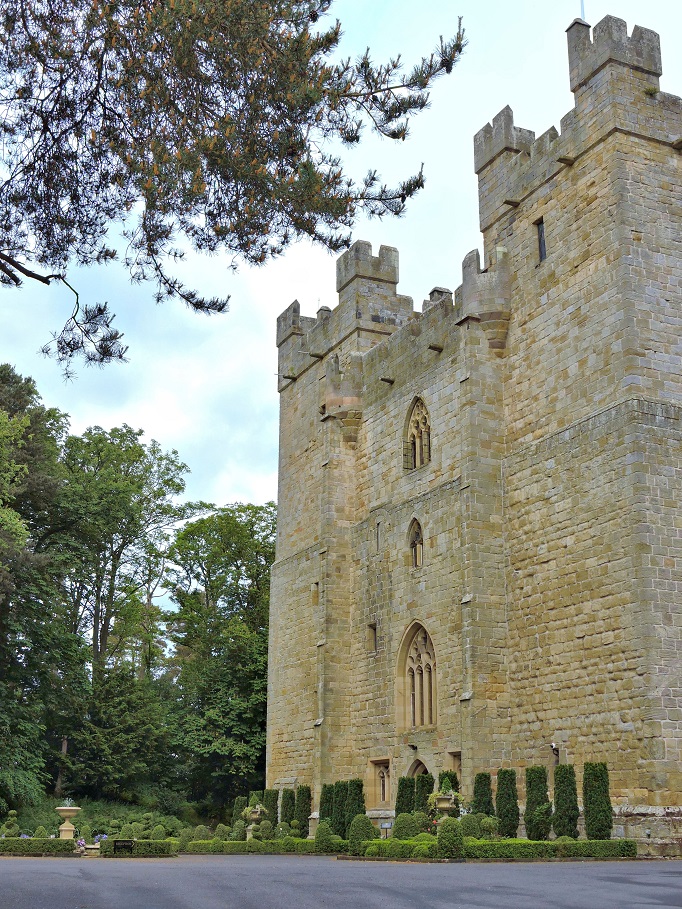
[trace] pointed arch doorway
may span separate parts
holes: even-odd
[[[407,772],[407,776],[412,778],[428,773],[428,769],[424,763],[420,760],[415,760]]]

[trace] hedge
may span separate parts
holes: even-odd
[[[220,842],[216,840],[192,842],[188,844],[187,851],[193,854],[283,854],[289,853],[306,854],[316,854],[315,842],[311,840],[305,840],[289,837],[283,839],[264,842],[253,839],[247,842]],[[346,851],[338,847],[337,852]]]
[[[5,855],[72,855],[75,850],[75,841],[49,838],[6,838],[0,840],[0,854]]]
[[[453,818],[447,817],[441,823],[438,830],[437,843],[437,853],[440,858],[456,859],[463,857],[463,841],[462,828],[459,820]]]
[[[166,840],[162,841],[152,840],[135,840],[133,844],[132,857],[167,857],[177,855],[177,851],[176,840]],[[113,837],[100,842],[100,855],[105,857],[131,857],[131,853],[127,852],[119,852],[114,856],[114,845],[115,839]]]
[[[561,858],[612,858],[621,857],[628,858],[635,857],[637,853],[636,843],[631,840],[577,840],[569,842],[516,840],[512,839],[496,841],[480,840],[464,837],[464,857],[474,859],[538,859]]]

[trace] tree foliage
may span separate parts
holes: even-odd
[[[159,300],[176,295],[196,311],[223,312],[227,300],[203,298],[167,271],[166,261],[181,258],[186,245],[210,253],[225,252],[237,260],[257,265],[282,252],[292,240],[305,235],[335,251],[348,245],[351,227],[360,209],[372,215],[401,214],[407,200],[424,184],[422,172],[390,188],[372,171],[358,184],[348,177],[329,142],[356,145],[365,126],[392,140],[406,139],[410,118],[428,105],[428,89],[439,75],[451,72],[465,44],[462,29],[405,73],[399,56],[377,66],[367,52],[356,61],[334,59],[341,35],[340,23],[322,24],[333,0],[6,0],[0,20],[0,142],[3,176],[0,185],[0,282],[15,287],[25,278],[65,282],[68,263],[103,263],[117,256],[106,239],[111,224],[123,225],[127,244],[124,259],[134,281],[154,280]],[[72,316],[52,344],[58,358],[66,363],[77,353],[98,364],[125,357],[125,349],[106,302],[80,306],[77,294]]]

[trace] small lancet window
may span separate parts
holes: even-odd
[[[417,520],[414,520],[410,526],[409,541],[411,556],[411,566],[414,568],[421,568],[423,565],[423,538],[421,526]]]
[[[538,250],[539,262],[545,261],[547,255],[546,251],[545,228],[543,219],[541,217],[535,224],[537,231]]]
[[[413,404],[407,424],[407,436],[403,444],[403,463],[404,469],[411,470],[424,466],[431,461],[431,435],[430,420],[427,408],[422,400],[418,398]]]

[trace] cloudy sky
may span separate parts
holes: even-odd
[[[0,361],[11,362],[20,373],[33,376],[46,403],[69,413],[74,433],[96,424],[108,428],[125,423],[143,430],[167,449],[175,448],[190,467],[187,495],[221,504],[239,501],[263,502],[276,498],[278,396],[276,390],[275,317],[297,298],[305,315],[314,315],[320,305],[335,306],[335,257],[304,242],[291,249],[286,256],[259,269],[243,268],[236,276],[227,270],[227,259],[189,257],[181,276],[205,296],[231,294],[231,309],[226,315],[201,318],[175,302],[155,306],[151,287],[131,286],[123,269],[113,266],[70,273],[83,298],[109,301],[129,348],[129,362],[96,370],[78,366],[76,379],[65,385],[58,365],[40,356],[39,349],[68,317],[72,301],[66,289],[34,287],[0,291]],[[417,308],[436,284],[454,289],[461,281],[461,259],[480,243],[472,141],[474,133],[509,103],[517,125],[541,134],[573,107],[568,82],[565,28],[581,13],[580,0],[410,0],[337,0],[331,10],[344,26],[340,55],[354,57],[369,45],[375,62],[400,53],[408,65],[436,46],[439,35],[452,36],[460,14],[470,43],[458,67],[434,87],[430,108],[413,121],[411,138],[405,144],[373,139],[345,155],[348,172],[358,177],[374,166],[389,183],[416,172],[423,161],[427,183],[401,220],[358,222],[354,238],[397,247],[400,253],[400,292],[413,297]],[[682,96],[682,3],[678,0],[585,2],[585,18],[592,26],[609,13],[627,20],[629,33],[637,23],[661,34],[663,65],[662,90]]]

